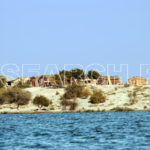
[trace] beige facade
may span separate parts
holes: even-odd
[[[100,85],[120,85],[121,83],[121,79],[117,76],[100,76],[97,81],[97,84]]]
[[[138,86],[143,85],[147,85],[147,79],[143,77],[133,77],[129,79],[128,80],[128,84],[131,85],[140,85]]]

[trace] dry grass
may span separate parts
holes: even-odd
[[[112,109],[109,111],[116,112],[121,112],[124,111],[122,112],[127,111],[135,111],[133,109],[125,107],[116,107]]]
[[[93,104],[105,103],[104,102],[106,101],[106,97],[103,92],[104,91],[98,90],[94,90],[93,93],[90,98],[90,102]]]
[[[57,91],[56,94],[57,95],[61,94]]]

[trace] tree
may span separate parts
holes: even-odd
[[[63,81],[65,81],[65,83],[67,83],[71,80],[72,74],[71,72],[66,70],[63,70],[59,72],[60,75]]]
[[[76,79],[84,79],[85,75],[84,70],[76,68],[77,69],[72,69],[71,72],[72,73],[72,77]]]
[[[49,100],[49,99],[44,96],[36,96],[33,101],[33,104],[37,105],[40,109],[41,108],[44,106],[47,107],[51,104],[53,103]]]
[[[97,71],[91,70],[89,71],[88,72],[88,77],[91,79],[98,79],[98,78],[100,75]]]
[[[60,74],[56,74],[54,75],[55,81],[55,82],[59,87],[63,87],[63,76],[60,75]]]
[[[0,76],[0,88],[3,88],[5,86],[6,82],[6,77],[2,76]]]

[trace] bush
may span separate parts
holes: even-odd
[[[131,111],[135,111],[133,109],[125,107],[116,107],[114,108],[113,108],[109,111],[116,112],[120,112]]]
[[[19,108],[20,105],[24,105],[28,104],[30,99],[31,99],[31,94],[28,92],[22,90],[18,88],[10,88],[3,90],[0,95],[0,99],[1,103],[6,103],[10,104],[14,103],[17,104],[17,108]]]
[[[72,101],[70,104],[70,110],[76,110],[76,108],[78,105],[78,103],[76,101]]]
[[[73,101],[64,99],[61,101],[61,105],[65,107],[65,110],[68,105],[69,109],[70,110],[75,110],[78,105],[78,104],[75,100]]]
[[[59,92],[57,90],[56,95],[59,95]]]
[[[135,91],[129,93],[128,96],[129,97],[130,105],[132,105],[136,103],[137,103],[137,91],[133,90]]]
[[[90,98],[90,102],[93,104],[104,103],[106,100],[106,98],[101,90],[94,90],[93,93]]]
[[[2,95],[2,92],[0,92],[0,105],[4,104],[5,101]]]
[[[71,99],[79,97],[82,97],[82,92],[84,88],[84,86],[82,85],[73,83],[72,85],[68,85],[65,89],[65,94],[63,96],[64,99]]]
[[[125,88],[130,87],[130,85],[126,83],[124,85]]]
[[[6,78],[4,76],[0,76],[0,88],[3,88],[5,86],[6,82]]]
[[[36,105],[40,108],[44,106],[47,107],[51,104],[53,103],[49,100],[49,99],[44,96],[36,96],[33,101],[33,105],[34,104]]]
[[[71,102],[70,104],[71,101],[64,99],[61,101],[61,105],[66,107],[69,106],[70,106]]]
[[[81,96],[82,94],[82,98],[86,98],[91,94],[89,90],[87,89],[83,89],[82,92]]]
[[[30,85],[30,81],[22,82],[24,81],[19,81],[15,86],[15,87],[20,88],[29,88],[31,84]]]

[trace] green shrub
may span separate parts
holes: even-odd
[[[87,89],[83,89],[81,94],[82,96],[82,98],[86,98],[91,95],[90,91]]]
[[[79,104],[75,101],[77,100],[70,101],[72,100],[68,100],[64,99],[61,101],[61,104],[64,108],[65,106],[65,110],[68,105],[69,109],[70,110],[75,110],[78,105]]]
[[[90,98],[90,102],[93,104],[104,103],[106,100],[106,98],[103,92],[104,91],[98,90],[94,90],[93,93]]]
[[[33,105],[34,104],[36,105],[40,108],[44,106],[47,107],[51,104],[53,103],[49,100],[49,99],[44,96],[36,96],[33,101]]]
[[[126,83],[124,85],[125,88],[130,87],[130,85]]]
[[[24,81],[19,81],[15,86],[15,87],[20,88],[27,88],[31,87],[31,85],[30,81],[22,82]]]
[[[82,97],[82,92],[84,88],[84,86],[82,85],[73,83],[72,85],[68,85],[65,89],[65,94],[63,96],[64,99],[71,99],[79,97]]]
[[[116,107],[114,108],[113,108],[109,111],[116,112],[121,112],[124,111],[122,112],[127,111],[135,111],[133,109],[125,107]]]
[[[11,104],[13,103],[17,104],[17,108],[19,108],[20,105],[24,105],[28,104],[30,99],[31,99],[31,94],[28,92],[22,90],[18,88],[10,88],[3,90],[0,94],[0,101],[3,103]]]

